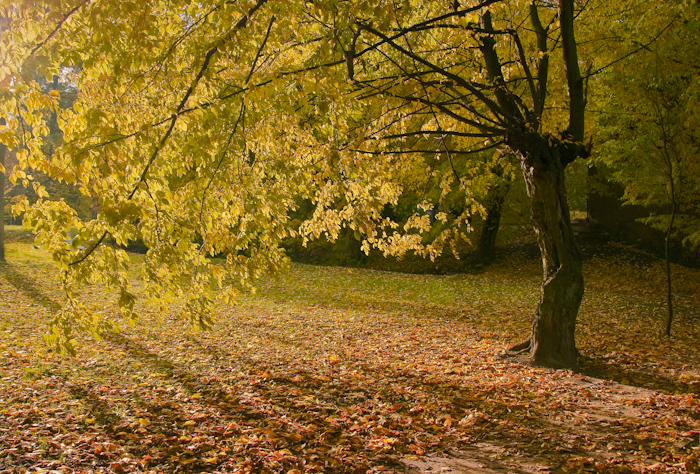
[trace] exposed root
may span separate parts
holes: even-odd
[[[525,341],[515,345],[506,350],[500,351],[498,355],[502,358],[518,358],[518,360],[524,363],[527,363],[525,357],[529,352],[531,348],[531,340],[530,338]]]
[[[531,339],[529,338],[525,341],[520,343],[513,346],[506,351],[508,355],[519,355],[528,352],[531,348]]]

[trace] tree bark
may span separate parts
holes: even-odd
[[[665,259],[667,282],[667,308],[668,310],[665,331],[665,336],[670,337],[673,318],[673,304],[672,281],[672,276],[670,262],[670,244],[676,211],[676,207],[675,190],[673,177],[672,175],[670,181],[672,208],[671,215],[665,238]]]
[[[561,156],[560,148],[556,145],[551,145],[547,137],[533,136],[526,148],[521,148],[521,165],[531,206],[533,223],[542,256],[543,270],[543,281],[529,345],[532,364],[558,368],[576,368],[578,353],[575,343],[575,324],[584,291],[581,256],[571,229],[569,208],[566,199],[564,176],[566,157]]]
[[[0,262],[5,262],[5,240],[4,233],[5,217],[4,213],[5,205],[5,173],[0,171]],[[5,163],[7,148],[4,144],[0,144],[0,164],[4,169]]]

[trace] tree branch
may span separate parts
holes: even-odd
[[[243,84],[247,84],[250,80],[255,70],[256,65],[269,38],[271,30],[273,24],[276,19],[275,15],[272,15],[271,19],[269,24],[264,38],[257,52],[253,62],[249,74]]]
[[[582,141],[584,137],[584,121],[585,107],[584,86],[578,62],[577,46],[574,34],[574,4],[573,0],[559,0],[559,5],[563,55],[569,92],[569,123],[565,133],[576,142]]]
[[[60,29],[65,22],[76,12],[84,5],[87,3],[87,0],[83,0],[82,2],[77,5],[66,14],[64,16],[58,23],[57,25],[45,39],[32,49],[29,56],[31,57],[47,43]]]
[[[545,104],[547,93],[548,70],[549,60],[547,42],[548,38],[547,31],[543,26],[539,17],[538,9],[534,1],[530,6],[530,19],[537,38],[537,47],[540,57],[537,66],[537,78],[538,86],[537,99],[534,104],[534,114],[537,119],[538,123],[541,119]]]
[[[489,34],[482,36],[480,50],[484,59],[489,78],[495,86],[495,96],[502,110],[506,112],[504,115],[511,119],[512,124],[524,122],[524,118],[515,100],[513,95],[506,86],[503,75],[501,62],[495,49],[495,39]],[[490,11],[485,11],[482,16],[482,28],[489,33],[494,31],[492,24]]]
[[[417,62],[431,69],[435,72],[454,81],[458,85],[468,90],[490,109],[492,113],[497,116],[505,116],[510,115],[498,104],[490,99],[472,84],[459,76],[443,69],[421,57],[413,54],[382,33],[367,25],[362,25],[364,29],[378,37],[408,58],[413,59]]]
[[[608,64],[588,73],[585,77],[586,78],[590,77],[599,73],[619,62],[643,50],[649,50],[649,46],[658,40],[663,33],[678,19],[678,14],[672,18],[672,20],[665,26],[659,32],[659,33],[646,43],[642,44],[637,48],[630,52],[614,60]]]
[[[450,153],[460,155],[469,155],[478,153],[492,149],[502,145],[505,141],[500,140],[492,143],[484,147],[468,150],[449,150],[451,151],[443,150],[443,151],[431,149],[416,149],[400,150],[378,151],[355,149],[354,152],[359,153],[373,155],[398,154],[404,154],[427,153],[433,154]]]
[[[478,133],[462,132],[443,130],[420,130],[420,131],[401,133],[384,136],[380,138],[386,140],[398,138],[404,138],[412,136],[431,135],[435,135],[442,136],[447,135],[452,136],[476,138],[490,138],[494,136],[492,133]]]
[[[240,18],[231,31],[207,52],[203,63],[197,75],[181,100],[175,113],[172,114],[169,127],[150,157],[131,193],[127,196],[127,200],[131,200],[142,183],[145,181],[150,168],[154,162],[160,151],[165,145],[168,139],[171,135],[177,120],[180,114],[183,110],[189,98],[201,80],[208,68],[211,60],[223,44],[230,39],[235,32],[243,28],[247,25],[248,19],[261,7],[268,1],[266,0],[258,0],[257,3],[250,8],[247,14]],[[76,261],[69,263],[69,265],[75,265],[87,259],[102,242],[108,233],[106,230],[99,240]]]
[[[533,101],[534,105],[539,102],[539,98],[535,83],[528,64],[524,48],[519,36],[515,30],[512,30],[511,35],[514,38],[520,59],[520,63],[523,68]]]

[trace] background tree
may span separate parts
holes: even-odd
[[[484,199],[485,215],[483,219],[482,228],[479,237],[476,252],[476,262],[487,265],[494,261],[496,239],[499,230],[505,199],[515,178],[515,170],[512,161],[512,155],[498,151],[494,156],[494,161],[492,171],[492,182]]]
[[[7,151],[7,147],[3,144],[0,144],[0,216],[0,263],[5,261],[4,229],[5,221],[5,160]]]
[[[670,336],[673,317],[672,283],[670,247],[674,236],[680,236],[688,244],[697,244],[700,237],[698,222],[700,215],[700,166],[698,145],[700,136],[696,118],[698,73],[698,52],[695,38],[699,12],[696,5],[667,2],[649,9],[637,10],[622,27],[621,37],[638,44],[639,31],[663,31],[662,39],[647,46],[639,54],[625,59],[606,72],[604,79],[606,99],[600,101],[604,108],[598,119],[606,138],[600,151],[599,162],[608,169],[613,179],[624,186],[623,203],[645,206],[651,214],[642,221],[665,233],[664,251],[666,263],[666,302],[668,310],[664,333]]]
[[[7,147],[4,143],[0,142],[0,262],[5,262],[5,239],[4,235],[5,215],[5,183]],[[10,18],[0,10],[0,35],[9,28]],[[0,90],[6,89],[9,85],[10,81],[10,77],[8,76],[0,80]],[[0,127],[5,127],[6,125],[5,119],[0,116]]]

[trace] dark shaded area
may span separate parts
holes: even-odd
[[[638,221],[651,215],[667,215],[671,213],[670,205],[666,207],[648,208],[637,205],[623,205],[621,200],[624,193],[624,187],[610,180],[605,176],[609,172],[604,169],[600,170],[592,165],[588,170],[591,191],[588,195],[587,209],[590,223],[587,232],[597,236],[634,246],[640,250],[650,253],[659,258],[663,258],[666,238],[665,233],[642,223]],[[670,259],[674,263],[695,268],[700,268],[700,252],[692,249],[682,243],[682,238],[674,234],[669,241]]]
[[[100,398],[92,387],[81,385],[69,385],[68,389],[70,393],[75,399],[80,401],[85,404],[90,415],[94,418],[95,422],[107,429],[119,424],[123,420],[110,406],[110,405]]]
[[[18,290],[37,303],[48,309],[56,310],[60,309],[60,304],[48,297],[40,288],[35,280],[26,276],[20,271],[18,271],[17,266],[10,263],[3,263],[0,267],[7,281],[11,284]]]
[[[700,394],[700,384],[690,384],[649,371],[633,370],[627,367],[608,361],[603,358],[592,358],[584,357],[579,363],[579,372],[585,375],[601,379],[613,381],[623,384],[646,389],[662,392],[667,394],[686,393]]]

